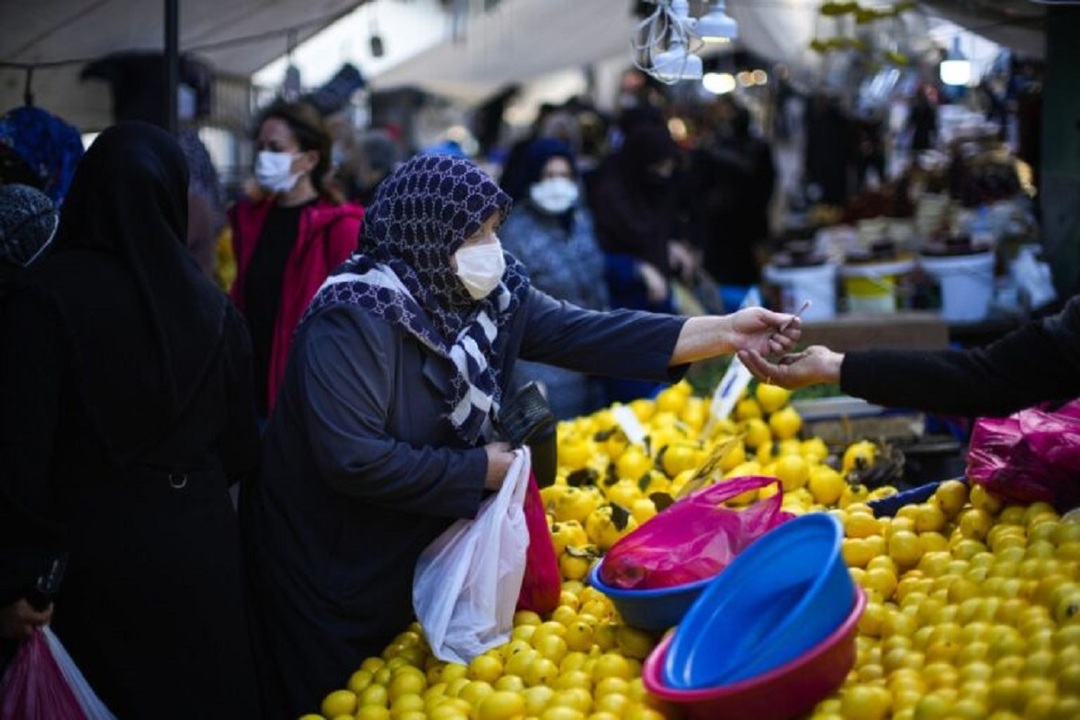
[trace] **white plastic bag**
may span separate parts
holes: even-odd
[[[441,660],[466,664],[474,657],[509,640],[513,618],[524,575],[529,538],[523,507],[531,465],[528,447],[516,451],[516,457],[499,492],[484,501],[475,519],[459,519],[428,546],[418,560],[413,583],[413,606],[433,652]]]
[[[71,688],[88,720],[116,720],[115,716],[109,711],[90,686],[60,641],[47,625],[43,630],[50,650],[62,674]]]

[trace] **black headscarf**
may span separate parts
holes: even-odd
[[[128,122],[108,128],[92,144],[77,169],[62,211],[52,254],[32,269],[27,280],[30,287],[52,298],[63,319],[73,347],[78,388],[89,416],[117,461],[128,461],[169,431],[186,408],[215,357],[223,334],[227,299],[200,271],[185,245],[188,195],[188,171],[182,150],[170,135],[150,123]]]

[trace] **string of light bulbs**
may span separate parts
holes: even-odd
[[[706,43],[719,43],[730,42],[738,38],[738,25],[726,12],[726,0],[714,0],[706,13],[697,19],[690,17],[688,0],[647,0],[657,7],[636,28],[632,41],[632,61],[637,68],[665,84],[672,84],[684,80],[701,80],[703,73],[702,59],[694,53]]]

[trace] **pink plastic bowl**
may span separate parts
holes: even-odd
[[[642,671],[642,679],[647,690],[658,697],[681,707],[689,720],[790,720],[806,714],[821,700],[840,687],[855,663],[857,623],[866,605],[866,593],[861,588],[857,590],[854,607],[842,624],[822,642],[796,658],[777,668],[736,683],[708,688],[682,690],[664,685],[662,671],[673,634],[668,634],[646,659]]]

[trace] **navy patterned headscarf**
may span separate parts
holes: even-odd
[[[491,421],[501,401],[494,353],[494,342],[501,327],[511,318],[528,291],[529,281],[523,265],[506,253],[506,269],[499,287],[483,300],[474,301],[450,266],[451,256],[494,214],[505,215],[512,201],[483,170],[468,159],[444,155],[419,155],[404,163],[380,184],[374,201],[366,212],[359,251],[329,277],[311,303],[304,319],[333,304],[357,305],[403,329],[435,353],[449,360],[455,369],[446,415],[462,438],[471,443],[491,435]]]

